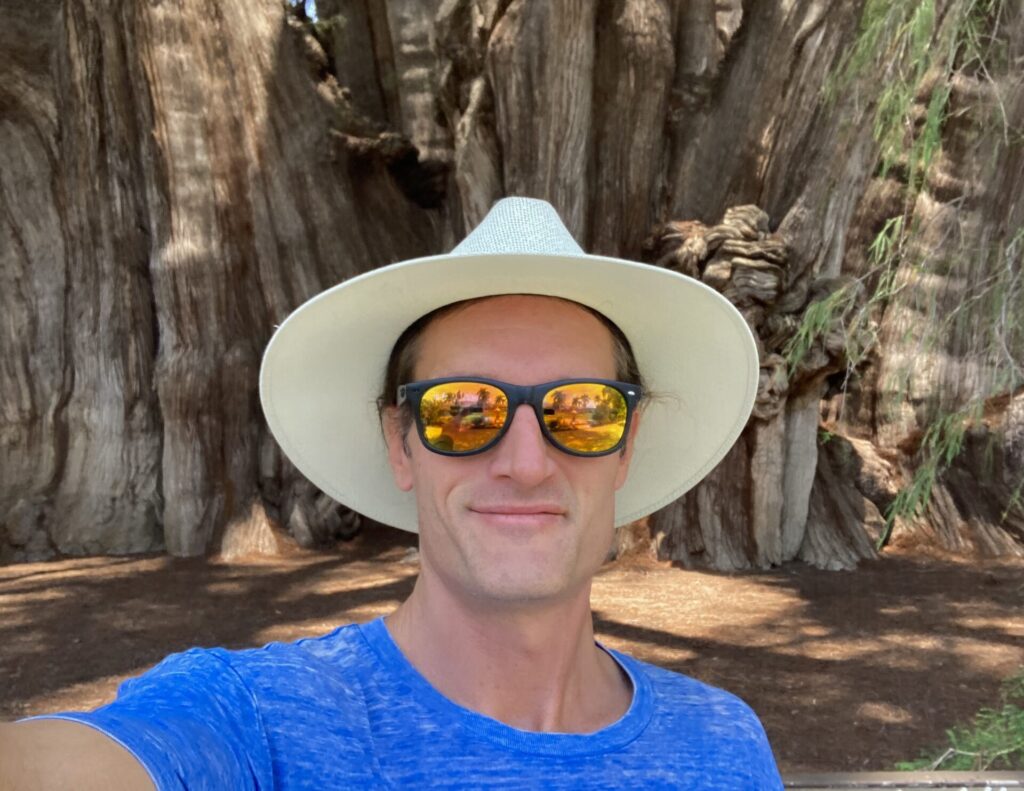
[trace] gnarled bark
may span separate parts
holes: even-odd
[[[5,312],[23,317],[2,334],[2,357],[15,363],[3,371],[5,415],[0,513],[12,557],[160,549],[194,555],[217,547],[223,533],[271,517],[289,521],[296,478],[274,449],[260,466],[264,429],[255,392],[260,353],[271,330],[297,304],[325,287],[373,266],[439,249],[439,222],[404,194],[377,139],[359,150],[351,129],[340,130],[346,108],[341,98],[309,73],[317,52],[279,4],[218,4],[213,12],[202,3],[150,4],[69,1],[24,12],[9,4],[2,17],[23,19],[35,32],[9,41],[21,79],[4,79],[9,113],[0,154],[5,220],[2,272],[22,287],[4,291]]]
[[[40,0],[31,4],[0,0],[0,246],[0,471],[0,558],[165,549],[176,554],[273,549],[285,530],[304,545],[353,534],[360,521],[300,478],[282,457],[263,425],[255,393],[259,354],[275,323],[315,292],[371,267],[448,248],[503,194],[550,199],[586,249],[675,267],[721,290],[746,315],[762,346],[762,385],[754,417],[738,444],[706,482],[650,521],[662,557],[725,568],[772,565],[794,558],[844,568],[869,555],[880,517],[921,460],[914,442],[934,415],[997,388],[981,303],[930,347],[915,344],[935,316],[979,293],[1001,266],[1020,274],[1020,254],[976,256],[965,251],[1005,250],[1024,221],[1024,154],[1006,141],[1024,125],[1024,86],[1017,72],[955,75],[939,164],[914,206],[920,254],[948,253],[948,267],[923,281],[909,255],[897,271],[907,288],[873,308],[879,340],[866,366],[839,395],[845,367],[843,327],[833,326],[794,368],[783,355],[807,307],[859,278],[874,287],[866,248],[885,220],[900,212],[908,196],[905,171],[878,176],[871,123],[880,84],[868,83],[826,102],[822,88],[858,35],[861,0],[796,0],[787,4],[665,0],[535,3],[519,0],[320,0],[316,25],[293,18],[278,2]],[[1007,395],[969,434],[968,450],[941,481],[926,518],[901,524],[897,534],[991,553],[1020,551],[1019,512],[1010,508],[1021,463],[1016,400]],[[1010,64],[1024,45],[1022,14],[1008,5],[1004,36]],[[1020,368],[1024,341],[1011,314],[1002,352]],[[999,105],[1005,124],[977,114],[978,97]]]

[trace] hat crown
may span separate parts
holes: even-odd
[[[554,207],[544,200],[520,197],[509,197],[497,201],[488,213],[471,233],[451,251],[450,255],[472,255],[487,253],[537,254],[581,256],[585,253],[565,226]]]

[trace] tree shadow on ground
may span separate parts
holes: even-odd
[[[796,565],[768,573],[729,575],[707,572],[689,572],[714,584],[740,578],[753,589],[747,595],[773,601],[759,614],[755,600],[749,610],[751,617],[691,630],[683,617],[672,631],[626,621],[611,612],[598,613],[596,628],[663,666],[730,690],[746,700],[759,713],[786,769],[888,769],[943,741],[946,728],[969,719],[984,705],[996,705],[1000,681],[1024,663],[1024,627],[1018,614],[1024,591],[1024,566],[1017,564],[980,568],[961,563],[885,558],[850,572],[826,572]],[[793,604],[776,610],[775,599]],[[681,582],[679,595],[686,596],[686,584]],[[736,602],[722,602],[723,607],[736,607]]]
[[[982,705],[995,703],[999,682],[1024,662],[1024,632],[1020,617],[1024,565],[978,568],[964,564],[889,558],[865,565],[856,572],[822,572],[798,564],[766,573],[726,574],[612,563],[595,579],[595,626],[600,640],[645,660],[730,690],[747,701],[761,717],[785,771],[886,769],[941,741],[945,728],[970,718]],[[141,672],[167,655],[196,645],[238,648],[323,634],[348,621],[364,622],[391,609],[411,591],[418,565],[405,560],[416,536],[390,531],[365,537],[332,553],[303,553],[274,561],[227,564],[203,559],[139,558],[86,559],[0,569],[0,679],[0,719],[102,704],[113,695],[119,680]]]
[[[0,569],[0,679],[0,720],[37,713],[30,704],[74,685],[87,685],[102,679],[135,675],[169,654],[195,646],[245,647],[328,632],[337,626],[388,611],[410,593],[418,566],[403,561],[414,536],[382,539],[359,540],[333,554],[301,553],[283,562],[224,563],[204,558],[179,559],[162,556],[143,558],[90,558]]]

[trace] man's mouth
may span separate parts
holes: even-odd
[[[523,504],[489,505],[473,506],[468,509],[486,522],[497,526],[520,527],[542,527],[555,524],[563,519],[566,513],[564,508],[556,504],[542,503],[538,504]]]

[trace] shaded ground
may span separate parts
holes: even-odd
[[[593,599],[600,638],[614,648],[729,689],[747,700],[762,717],[783,771],[887,769],[939,742],[950,724],[969,719],[981,706],[994,704],[1000,680],[1024,665],[1024,563],[975,565],[897,555],[866,565],[854,573],[820,572],[798,564],[768,573],[728,574],[686,571],[632,558],[608,565],[596,579]],[[165,558],[100,558],[0,567],[0,719],[99,705],[112,697],[119,680],[143,670],[167,654],[195,645],[241,647],[323,633],[344,622],[368,620],[393,608],[410,590],[417,568],[406,536],[388,534],[360,540],[334,554],[299,554],[270,562],[231,564]]]

